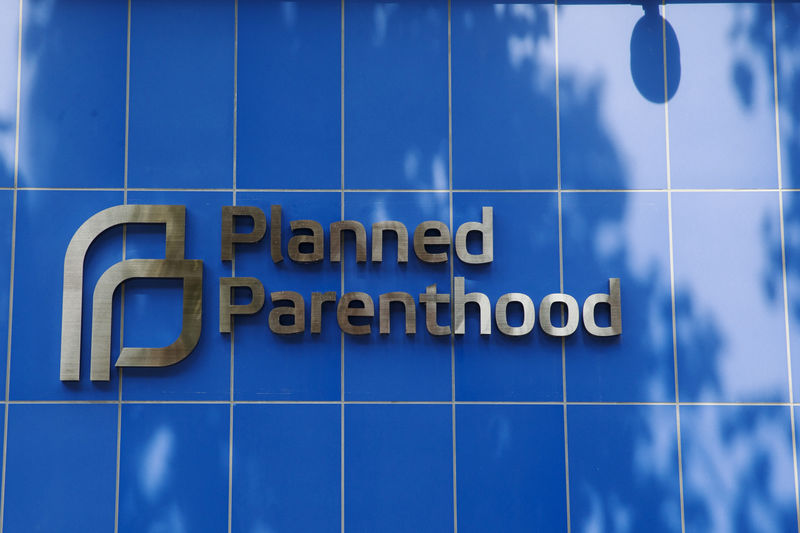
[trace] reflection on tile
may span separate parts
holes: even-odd
[[[790,415],[787,407],[771,407],[723,406],[711,407],[685,406],[680,409],[686,531],[734,531],[768,533],[790,531],[797,527],[795,503]]]
[[[559,292],[558,235],[558,215],[556,195],[548,193],[495,193],[487,194],[459,193],[454,196],[454,224],[455,228],[468,221],[481,221],[481,206],[493,206],[494,244],[494,259],[491,264],[469,265],[455,258],[454,275],[465,277],[465,292],[484,292],[489,298],[493,316],[497,299],[505,293],[520,292],[528,295],[537,306],[545,295]],[[562,384],[561,339],[546,336],[538,326],[527,336],[509,337],[500,333],[492,316],[492,335],[479,335],[479,312],[476,305],[466,306],[465,334],[455,338],[455,382],[457,399],[468,401],[517,401],[562,400]],[[523,321],[521,306],[510,306],[509,323],[517,325]],[[481,242],[468,241],[470,251],[477,253]]]
[[[576,531],[628,531],[681,532],[680,486],[679,488],[675,408],[671,406],[617,406],[572,406],[568,408],[569,444],[570,506],[572,528]]]
[[[348,188],[448,188],[448,7],[444,0],[425,3],[409,2],[390,4],[364,0],[345,3],[345,183]]]
[[[792,2],[775,2],[775,29],[777,64],[778,98],[780,115],[780,129],[783,187],[800,188],[800,3]]]
[[[224,531],[227,525],[229,407],[225,405],[123,405],[121,433],[124,437],[120,452],[119,527],[120,531]]]
[[[541,531],[563,531],[566,526],[563,413],[562,406],[485,406],[459,405],[457,409],[457,448],[458,522],[459,530],[465,532],[478,532],[493,531],[500,523],[504,532]]]
[[[787,303],[789,334],[789,345],[791,350],[792,366],[792,383],[795,401],[800,398],[800,193],[794,192],[783,192],[784,204],[784,225],[787,295]]]
[[[501,188],[555,189],[557,185],[556,152],[556,99],[554,21],[553,6],[540,4],[492,5],[471,0],[452,4],[453,187],[458,188]]]
[[[117,372],[112,370],[110,382],[89,381],[92,296],[96,282],[105,270],[122,259],[122,228],[117,227],[103,233],[93,243],[84,260],[83,309],[81,356],[81,382],[59,382],[59,365],[64,256],[73,234],[87,218],[106,208],[123,202],[122,192],[30,191],[19,191],[18,198],[12,347],[10,369],[11,379],[9,392],[11,400],[116,400],[118,396]],[[119,354],[120,315],[117,290],[113,309],[111,353]],[[57,215],[58,223],[52,223]]]
[[[347,405],[345,411],[345,503],[345,522],[349,531],[380,531],[386,533],[415,531],[420,533],[447,531],[453,527],[453,493],[452,430],[451,406],[447,405]]]
[[[209,188],[214,187],[231,187],[233,158],[234,41],[234,4],[232,0],[194,4],[183,2],[159,2],[154,0],[132,2],[131,13],[129,187]]]
[[[336,320],[335,308],[330,304],[322,308],[322,334],[310,334],[310,305],[312,292],[335,291],[339,296],[341,289],[341,272],[339,263],[331,263],[328,258],[329,223],[340,219],[340,192],[330,193],[239,193],[237,204],[257,206],[265,212],[269,232],[271,205],[282,205],[282,262],[272,263],[269,247],[269,235],[256,244],[241,244],[236,247],[236,276],[254,276],[264,284],[266,296],[264,308],[255,315],[234,317],[235,355],[235,399],[243,400],[339,400],[341,376],[341,335]],[[272,333],[268,327],[268,314],[275,307],[270,298],[270,293],[285,290],[300,292],[306,303],[306,331],[298,334],[282,335]],[[290,220],[310,219],[319,222],[324,230],[325,259],[317,263],[295,263],[288,257],[287,246],[293,234],[290,229]]]
[[[340,438],[340,405],[236,405],[234,411],[233,502],[232,531],[239,533],[282,531],[340,532],[340,464],[341,459]]]
[[[656,14],[645,20],[641,5],[581,5],[559,8],[559,78],[562,184],[563,188],[662,188],[666,186],[666,175],[662,21]],[[640,93],[632,78],[632,68],[637,68],[645,79],[641,83],[659,88],[658,102],[653,103]],[[655,70],[639,64],[632,65],[633,58],[649,53],[658,60]],[[640,37],[632,41],[631,33],[641,18]]]
[[[219,331],[219,277],[230,276],[230,265],[219,260],[220,226],[221,207],[232,203],[231,193],[181,192],[149,192],[133,191],[128,193],[128,203],[136,204],[186,205],[186,235],[185,258],[203,260],[203,312],[201,336],[197,346],[187,358],[176,365],[160,368],[124,368],[123,399],[146,400],[228,400],[230,393],[230,346],[228,341]],[[124,346],[167,346],[177,338],[182,327],[183,303],[183,289],[181,280],[141,280],[126,281],[124,317]],[[165,245],[163,225],[129,225],[126,234],[126,258],[164,258]]]
[[[564,194],[562,201],[565,292],[574,296],[580,305],[592,293],[609,293],[609,278],[620,278],[623,335],[612,337],[593,337],[583,327],[566,339],[565,361],[566,365],[567,396],[572,401],[674,401],[674,356],[673,351],[667,202],[666,193],[619,193],[585,194]],[[595,311],[599,325],[609,324],[608,306],[598,306]]]
[[[769,3],[754,4],[685,4],[669,5],[666,18],[673,26],[680,44],[681,75],[680,86],[669,104],[671,175],[673,188],[775,188],[777,182],[774,92],[772,63],[763,55],[771,53],[771,17]]]
[[[115,484],[117,428],[117,405],[10,405],[8,415],[8,433],[5,487],[5,511],[3,527],[5,531],[79,531],[89,533],[114,531]]]
[[[340,63],[341,7],[339,3],[319,0],[308,2],[263,2],[252,0],[241,0],[238,5],[238,77],[237,188],[340,188],[340,118],[341,67]]]
[[[0,5],[0,74],[0,118],[0,186],[6,187],[14,185],[14,156],[15,134],[16,129],[17,75],[19,12],[19,2],[5,2]]]
[[[788,388],[777,193],[673,193],[673,225],[679,384],[681,401],[787,401]]]
[[[47,187],[123,187],[124,164],[126,52],[127,5],[125,0],[78,2],[58,0],[47,2],[24,2],[20,112],[19,182],[22,186]],[[4,2],[9,7],[17,2]]]
[[[385,335],[379,334],[379,295],[391,291],[403,291],[409,293],[416,302],[427,286],[435,283],[439,292],[450,293],[450,263],[429,264],[418,259],[413,250],[413,233],[418,224],[427,220],[449,221],[449,198],[447,194],[391,193],[352,193],[345,196],[345,218],[361,221],[370,235],[370,246],[374,239],[371,233],[371,223],[387,220],[398,220],[406,226],[410,238],[408,263],[402,264],[397,263],[397,241],[393,234],[386,232],[383,262],[371,263],[371,247],[367,263],[355,264],[353,239],[345,238],[344,254],[345,262],[345,291],[364,291],[371,295],[375,306],[375,317],[371,320],[372,334],[363,336],[345,335],[345,397],[349,400],[394,400],[417,401],[425,400],[448,401],[451,397],[451,340],[449,336],[432,336],[425,329],[425,307],[416,303],[416,335],[406,335],[402,306],[397,304],[391,324],[391,334]],[[444,315],[438,323],[445,324],[450,322]]]
[[[13,191],[1,191],[0,196],[0,238],[0,285],[10,279],[12,230],[13,204]],[[0,350],[8,345],[8,338],[9,298],[10,290],[0,290]],[[0,371],[0,379],[5,385],[5,364],[2,364]],[[0,361],[5,362],[5,358],[0,357]],[[5,392],[4,384],[0,391]]]

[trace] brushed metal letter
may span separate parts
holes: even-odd
[[[219,329],[220,333],[230,333],[231,329],[232,315],[251,315],[259,312],[263,306],[265,298],[264,288],[262,284],[258,279],[251,277],[222,277],[219,281]],[[233,304],[233,288],[250,288],[251,296],[251,301],[247,304]]]
[[[465,277],[454,277],[454,300],[453,304],[455,328],[454,333],[462,336],[465,332],[465,307],[466,303],[474,303],[479,305],[480,311],[480,335],[491,335],[491,304],[489,299],[484,293],[475,292],[464,295],[465,287]]]
[[[312,292],[311,307],[311,334],[317,334],[321,333],[321,312],[322,304],[326,302],[336,302],[337,294],[335,291],[328,291],[323,293],[319,292]]]
[[[414,251],[418,258],[422,261],[430,263],[439,263],[448,261],[448,252],[431,253],[427,251],[426,245],[450,245],[450,233],[448,227],[443,223],[439,221],[424,221],[416,227],[414,234]],[[425,235],[428,230],[437,231],[436,235]]]
[[[96,285],[93,297],[92,329],[90,379],[94,381],[108,381],[110,377],[110,354],[113,293],[119,284],[129,279],[138,278],[174,278],[183,280],[183,322],[182,329],[177,339],[169,346],[158,348],[122,348],[115,367],[162,367],[174,364],[184,359],[195,347],[199,339],[201,331],[202,297],[202,260],[192,260],[132,259],[119,262],[103,273]]]
[[[337,309],[337,321],[342,331],[348,334],[355,335],[366,335],[371,333],[371,324],[353,325],[349,319],[350,316],[369,317],[374,317],[374,306],[373,301],[369,295],[363,292],[348,292],[343,295],[338,304]],[[359,301],[363,303],[363,308],[356,308],[350,307],[350,303],[354,301]]]
[[[269,327],[272,332],[283,335],[287,334],[302,333],[305,329],[305,303],[303,298],[299,293],[292,291],[279,291],[270,293],[272,302],[285,301],[291,301],[293,306],[282,306],[274,307],[270,312],[268,318]],[[281,316],[293,316],[293,323],[290,325],[281,324],[280,320]]]
[[[264,237],[266,230],[266,220],[263,212],[259,207],[245,206],[222,206],[221,231],[221,261],[231,261],[234,256],[234,243],[255,243],[259,241]],[[250,217],[253,221],[253,230],[248,233],[235,233],[235,217]]]
[[[619,278],[609,278],[609,294],[599,293],[590,295],[584,302],[583,311],[583,322],[586,329],[591,335],[604,337],[620,335],[622,331],[621,320],[621,309],[620,282]],[[601,303],[608,303],[610,307],[610,325],[607,327],[601,327],[596,324],[595,317],[595,307]]]
[[[282,244],[282,209],[281,205],[271,205],[270,228],[270,250],[272,259],[275,264],[283,261],[283,258],[281,250]]]
[[[419,295],[419,299],[420,303],[424,304],[426,309],[426,328],[430,334],[438,336],[446,335],[450,335],[451,331],[450,326],[442,326],[438,325],[437,314],[437,303],[450,303],[450,294],[437,294],[436,289],[436,283],[426,287],[426,292]]]
[[[330,224],[330,258],[331,262],[341,262],[341,235],[343,231],[352,231],[356,239],[356,262],[366,262],[366,233],[365,229],[361,223],[353,220],[347,220],[343,221],[337,221]]]
[[[185,228],[185,207],[177,205],[119,205],[98,212],[83,223],[74,234],[65,254],[62,308],[62,321],[60,377],[62,381],[79,381],[82,313],[84,258],[91,244],[101,233],[110,228],[125,223],[151,223],[165,224],[165,260],[182,260],[184,256]]]
[[[312,263],[321,261],[324,256],[324,246],[323,229],[320,223],[312,220],[296,220],[290,222],[290,227],[293,232],[299,229],[306,229],[312,231],[312,235],[298,234],[293,235],[290,240],[288,246],[288,253],[291,260],[296,262],[305,263]],[[300,246],[307,243],[312,245],[313,251],[308,253],[300,251]]]
[[[416,304],[412,296],[405,292],[388,292],[390,293],[381,294],[379,298],[379,312],[380,334],[390,334],[390,303],[395,302],[402,303],[404,309],[405,321],[405,334],[416,334]]]
[[[382,262],[383,253],[383,231],[393,231],[397,237],[398,248],[397,253],[398,263],[404,263],[408,262],[408,234],[406,226],[400,222],[396,221],[383,221],[372,224],[372,262]]]
[[[510,336],[523,336],[531,332],[535,324],[536,314],[536,309],[530,297],[522,293],[508,293],[503,295],[497,300],[495,308],[495,315],[497,326],[501,333]],[[507,318],[507,307],[512,302],[517,302],[521,304],[523,308],[523,323],[519,326],[509,326]]]
[[[456,233],[455,244],[456,254],[462,262],[470,264],[481,264],[493,262],[493,208],[484,206],[482,209],[482,222],[466,222],[459,227]],[[467,235],[473,231],[481,233],[482,245],[482,254],[471,254],[467,248]]]
[[[539,306],[539,319],[542,330],[547,334],[552,336],[563,337],[570,335],[577,329],[579,321],[579,307],[575,298],[567,294],[559,293],[546,295]],[[561,303],[567,306],[567,324],[562,327],[557,327],[552,324],[551,317],[551,309],[554,303]]]

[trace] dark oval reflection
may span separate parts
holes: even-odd
[[[632,78],[637,89],[647,100],[657,103],[663,103],[665,94],[663,44],[666,36],[667,87],[666,88],[667,100],[671,99],[677,91],[680,81],[681,72],[680,59],[680,52],[676,34],[670,23],[659,14],[657,6],[645,6],[645,13],[635,26],[632,33],[630,48],[630,63]],[[662,28],[665,28],[665,33],[662,37]]]

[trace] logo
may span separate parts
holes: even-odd
[[[184,259],[185,239],[185,207],[166,205],[121,205],[106,209],[94,215],[81,225],[72,238],[67,249],[64,265],[60,375],[61,381],[78,381],[80,377],[80,361],[84,260],[90,245],[104,231],[118,225],[132,223],[165,225],[165,259],[134,259],[121,261],[104,272],[95,286],[92,301],[90,376],[91,381],[106,381],[110,380],[112,303],[114,291],[124,281],[136,278],[170,278],[183,280],[183,304],[182,329],[177,339],[170,345],[163,347],[123,347],[114,366],[119,367],[163,367],[177,363],[187,357],[197,344],[201,330],[203,261]]]

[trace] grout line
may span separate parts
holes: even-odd
[[[7,351],[4,402],[2,476],[0,483],[0,532],[3,532],[4,524],[7,460],[8,427],[9,413],[10,363],[11,356],[14,289],[16,234],[17,218],[19,174],[19,133],[21,89],[21,70],[23,1],[19,0],[18,9],[18,43],[16,90],[15,124],[14,159],[14,172],[12,214],[11,243],[8,308]]]
[[[453,140],[452,117],[452,11],[451,0],[448,0],[447,9],[447,41],[448,49],[447,58],[448,108],[448,160],[449,182],[449,224],[451,235],[454,235],[453,190]],[[455,377],[455,359],[454,306],[451,306],[451,333],[450,337],[451,365],[451,408],[452,448],[453,508],[453,532],[458,533],[457,476],[456,433],[456,400]],[[454,295],[454,265],[453,248],[450,252],[450,293]]]
[[[695,193],[767,193],[788,192],[800,192],[800,188],[724,188],[671,189],[607,189],[551,189],[455,189],[451,190],[447,189],[350,189],[346,188],[328,189],[250,189],[237,188],[236,192],[251,193],[273,193],[278,192],[289,193],[377,193],[472,194],[476,193],[489,194],[499,193],[522,194],[559,194],[606,193],[664,193],[668,192],[688,194]],[[89,192],[214,192],[220,193],[233,192],[233,188],[158,188],[136,187],[0,187],[0,190],[15,191],[53,191],[62,192],[66,191]]]
[[[126,61],[124,142],[123,181],[123,204],[127,204],[128,194],[129,131],[130,119],[130,59],[131,37],[131,0],[127,0],[126,43]],[[114,524],[114,532],[117,533],[119,529],[119,499],[121,460],[122,392],[123,368],[118,368],[117,430],[116,447]],[[120,351],[124,343],[125,291],[125,284],[122,283],[120,289]],[[122,232],[122,261],[125,261],[126,257],[127,225],[123,225]]]
[[[229,379],[230,385],[229,408],[229,431],[228,478],[228,520],[227,525],[228,533],[232,532],[233,484],[233,456],[234,434],[234,372],[235,366],[234,362],[235,352],[235,324],[232,322],[230,334],[230,350]],[[232,158],[232,205],[237,206],[237,159],[238,113],[238,16],[239,4],[238,0],[234,0],[234,47],[233,70],[233,135]],[[231,260],[231,276],[236,277],[236,260],[235,253]]]
[[[785,234],[783,190],[782,161],[779,111],[777,47],[775,8],[775,1],[771,0],[772,59],[773,63],[773,77],[777,166],[780,234],[783,297],[784,301],[784,318],[786,349],[789,403],[794,405],[793,382],[788,303]],[[798,471],[797,442],[795,422],[795,407],[789,406],[791,430],[791,436],[796,517],[798,533],[800,530],[800,491],[798,485]]]
[[[443,405],[447,406],[453,403],[457,405],[519,405],[542,406],[562,406],[565,402],[559,400],[549,401],[545,400],[537,401],[454,401],[449,400],[437,401],[353,400],[347,400],[343,402],[339,400],[234,400],[233,405],[339,405],[343,403],[347,405]],[[697,407],[800,407],[800,403],[776,402],[680,402],[680,406]],[[122,400],[122,405],[230,405],[230,399],[224,400]],[[8,405],[84,405],[88,404],[107,405],[117,405],[118,400],[9,400]],[[620,401],[566,401],[567,406],[677,406],[676,402]]]
[[[340,51],[340,186],[340,207],[341,219],[344,220],[345,172],[345,0],[341,0],[340,10],[341,24]],[[344,333],[340,331],[340,471],[340,525],[341,533],[345,533],[345,342]],[[343,256],[340,265],[340,286],[341,294],[344,294],[344,267],[345,259]]]
[[[558,0],[554,0],[554,7],[555,90],[556,120],[557,192],[558,218],[559,273],[560,292],[564,293],[563,242],[562,182],[561,167],[560,122],[560,103],[559,62]],[[565,345],[565,338],[561,337],[562,393],[564,450],[565,482],[566,514],[567,533],[571,533],[570,481],[569,468],[568,435],[567,391]],[[563,324],[564,312],[562,306],[561,315]]]
[[[676,419],[676,431],[680,508],[681,532],[685,533],[684,485],[683,480],[680,414],[679,385],[677,347],[676,301],[675,294],[674,256],[673,233],[672,198],[669,131],[667,54],[666,45],[666,0],[662,0],[663,11],[662,20],[662,49],[664,86],[665,144],[667,191],[669,251],[670,273],[670,286],[673,356],[674,387]]]

